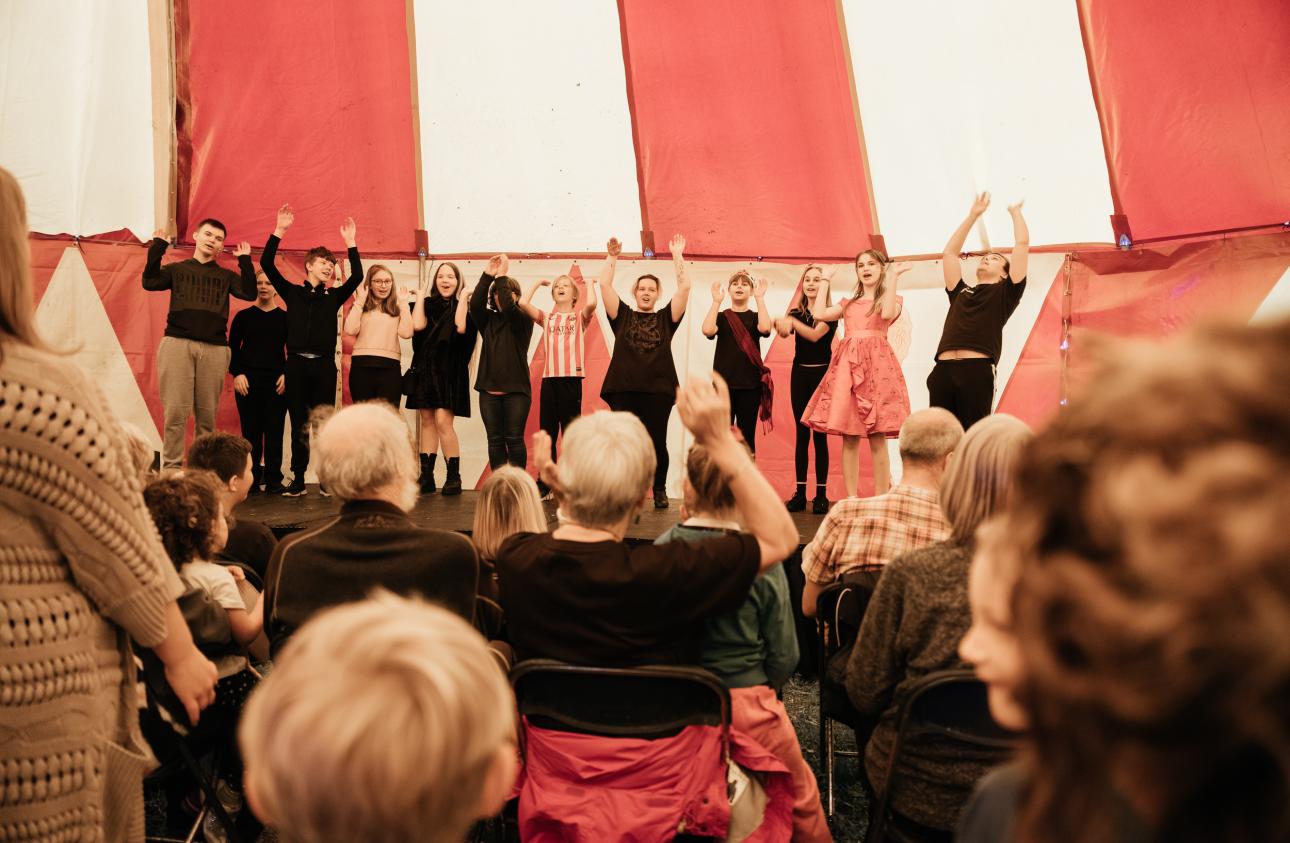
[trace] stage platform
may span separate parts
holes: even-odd
[[[334,516],[340,508],[335,498],[323,497],[315,485],[310,485],[306,496],[291,498],[278,495],[268,496],[261,494],[251,496],[235,510],[238,516],[264,523],[279,537]],[[455,531],[467,534],[471,532],[477,491],[465,491],[459,496],[447,497],[437,494],[422,496],[410,515],[421,526]],[[677,521],[680,501],[673,498],[670,508],[665,510],[646,509],[628,530],[627,539],[633,541],[651,541]],[[824,516],[805,513],[791,514],[799,531],[799,544],[804,545],[812,538]],[[555,505],[549,503],[545,506],[552,524],[555,518]]]

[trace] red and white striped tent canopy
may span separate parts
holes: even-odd
[[[940,286],[939,251],[978,191],[991,190],[995,203],[967,243],[971,251],[1012,245],[1005,204],[1024,198],[1033,247],[1029,290],[1005,332],[998,407],[1039,425],[1055,410],[1081,368],[1080,329],[1157,337],[1210,314],[1252,319],[1290,307],[1290,4],[1282,0],[907,0],[562,0],[558,2],[411,0],[230,0],[80,0],[43,3],[0,1],[0,164],[20,177],[28,197],[41,327],[100,377],[121,416],[155,434],[161,419],[153,357],[165,323],[166,297],[141,290],[142,242],[159,226],[191,244],[191,224],[209,215],[227,223],[229,239],[262,246],[282,202],[298,211],[282,260],[299,277],[303,250],[320,243],[340,251],[339,221],[354,215],[364,256],[390,264],[401,284],[415,283],[422,244],[431,261],[450,255],[472,274],[494,252],[507,252],[520,282],[576,270],[592,276],[611,234],[625,242],[619,281],[653,270],[670,286],[669,237],[684,232],[695,286],[690,309],[705,310],[709,283],[744,267],[773,281],[768,307],[785,310],[806,262],[827,263],[841,291],[855,284],[850,258],[871,244],[919,261],[903,289],[911,345],[903,363],[914,407],[926,404],[925,382],[947,304]],[[785,492],[791,484],[792,421],[786,394],[791,342],[768,338],[762,346],[781,386],[774,431],[760,439],[758,462]],[[673,347],[681,376],[710,368],[712,350],[691,313]],[[589,336],[587,407],[593,409],[613,337],[601,320]],[[460,423],[467,480],[484,471],[483,434],[477,415]],[[225,396],[219,425],[237,430],[233,401]],[[674,418],[670,441],[677,456],[687,443]]]

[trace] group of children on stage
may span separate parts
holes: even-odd
[[[252,444],[256,489],[293,496],[305,493],[311,413],[335,399],[337,314],[352,294],[356,299],[342,326],[354,338],[349,385],[353,401],[383,400],[419,411],[422,493],[434,492],[438,452],[446,462],[445,496],[461,493],[460,452],[453,421],[471,413],[469,366],[477,341],[481,346],[475,381],[491,467],[527,464],[524,429],[532,401],[527,353],[534,328],[542,325],[545,363],[539,401],[540,426],[553,440],[581,412],[585,359],[584,335],[601,300],[616,340],[600,396],[615,410],[635,413],[650,434],[657,460],[653,494],[655,508],[666,508],[667,426],[679,384],[670,345],[691,293],[680,234],[671,240],[677,292],[661,306],[661,279],[641,274],[632,285],[633,308],[612,287],[621,244],[611,238],[600,277],[583,285],[567,274],[520,289],[505,255],[494,256],[471,291],[456,263],[440,262],[426,288],[400,290],[389,267],[377,263],[364,276],[352,218],[341,226],[350,275],[342,285],[328,286],[339,264],[323,246],[306,253],[304,284],[291,283],[276,268],[275,255],[295,216],[284,204],[255,272],[248,242],[237,246],[239,273],[216,265],[226,229],[212,218],[197,225],[193,258],[160,266],[167,243],[161,231],[154,236],[143,276],[144,290],[171,290],[170,310],[157,364],[164,415],[163,466],[179,465],[188,415],[194,415],[198,435],[212,429],[225,369],[231,373],[244,435]],[[754,452],[757,422],[770,420],[774,388],[758,342],[773,331],[795,342],[789,394],[796,424],[796,492],[785,505],[793,512],[805,509],[810,444],[815,443],[815,513],[827,512],[828,434],[843,436],[843,477],[848,496],[859,493],[860,439],[869,441],[875,495],[891,485],[886,439],[896,436],[911,407],[901,365],[886,335],[903,310],[897,282],[909,268],[872,248],[857,255],[855,289],[834,304],[829,279],[818,264],[804,268],[797,297],[784,317],[772,319],[764,299],[769,284],[742,270],[711,287],[712,301],[701,331],[716,342],[713,369],[730,387],[732,420]],[[981,194],[944,249],[943,274],[950,305],[928,385],[931,405],[947,408],[967,427],[991,411],[1002,330],[1024,292],[1029,243],[1020,203],[1010,207],[1016,241],[1009,258],[993,251],[982,256],[973,285],[963,279],[959,256],[969,230],[989,205],[989,194]],[[282,423],[289,412],[292,432],[291,484],[282,484]],[[554,305],[546,312],[530,303],[536,289],[549,285]],[[230,296],[255,302],[234,317],[225,342]],[[402,373],[399,341],[412,339],[412,366]],[[844,335],[835,341],[839,319]]]

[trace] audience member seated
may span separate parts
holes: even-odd
[[[534,436],[534,452],[544,480],[559,500],[558,525],[553,533],[520,533],[503,542],[497,560],[501,601],[518,659],[549,658],[586,665],[698,664],[705,619],[738,609],[757,576],[790,555],[799,537],[791,517],[729,428],[729,393],[718,375],[711,381],[693,381],[680,392],[677,406],[684,424],[707,450],[717,470],[731,477],[731,490],[747,532],[665,547],[624,543],[627,527],[649,498],[654,470],[654,450],[643,424],[631,413],[603,411],[580,417],[566,431],[559,466],[550,463],[550,440],[540,432]]]
[[[267,569],[268,562],[277,543],[277,539],[269,528],[260,522],[235,517],[234,509],[243,502],[254,487],[254,477],[250,443],[243,438],[219,430],[195,438],[187,453],[187,467],[211,472],[219,479],[224,510],[229,523],[228,539],[220,558],[248,566],[263,582]]]
[[[949,539],[898,557],[884,567],[866,612],[846,672],[846,688],[853,705],[862,716],[877,721],[865,746],[864,767],[873,787],[880,787],[886,776],[897,725],[897,715],[910,686],[931,672],[964,666],[957,653],[958,644],[971,623],[966,592],[974,532],[983,521],[1008,504],[1020,455],[1033,436],[1027,424],[1014,417],[998,414],[979,421],[964,436],[942,480],[940,502],[951,531]],[[926,827],[943,831],[947,840],[962,806],[985,769],[970,755],[911,747],[902,757],[899,786],[893,791],[891,805],[898,814]],[[863,740],[864,727],[857,729],[858,740]]]
[[[799,654],[787,579],[782,564],[776,565],[755,580],[745,601],[737,610],[706,620],[700,665],[716,674],[730,689],[733,727],[751,736],[783,762],[792,775],[795,795],[792,839],[800,841],[831,840],[815,776],[802,755],[797,735],[785,708],[776,693],[796,668]],[[690,542],[742,532],[728,478],[717,468],[704,446],[694,445],[688,452],[683,486],[682,521],[661,535],[655,543]]]
[[[482,637],[454,613],[435,606],[380,593],[368,600],[319,612],[298,631],[247,705],[240,732],[248,800],[257,817],[277,828],[282,839],[312,843],[354,843],[358,841],[429,841],[433,843],[463,843],[474,821],[500,811],[516,777],[515,702],[503,673],[492,663]]]
[[[406,424],[386,402],[373,402],[348,406],[332,415],[319,429],[314,443],[319,480],[342,502],[339,516],[315,528],[302,530],[281,540],[271,557],[265,591],[265,625],[274,655],[294,631],[319,610],[335,605],[362,599],[377,586],[403,595],[416,594],[439,603],[469,621],[473,618],[478,567],[474,546],[459,533],[417,527],[407,515],[418,499],[418,465]]]
[[[1290,320],[1262,326],[1217,326],[1157,346],[1116,344],[1082,394],[1042,432],[1022,460],[1015,503],[1003,519],[984,529],[970,579],[973,623],[959,650],[989,687],[990,709],[999,723],[1026,732],[1018,763],[989,775],[964,813],[959,839],[971,843],[1003,841],[1282,841],[1290,839],[1290,647],[1290,392]]]
[[[493,471],[480,489],[475,505],[471,538],[480,558],[480,582],[477,590],[480,602],[476,625],[488,639],[502,638],[503,616],[499,602],[495,561],[500,545],[512,535],[522,532],[542,533],[546,531],[548,523],[537,484],[523,469],[507,465]]]
[[[930,408],[911,413],[900,428],[899,447],[902,470],[901,481],[884,494],[868,498],[847,498],[834,505],[802,552],[802,568],[806,579],[801,608],[806,616],[814,617],[819,594],[849,571],[861,567],[885,564],[898,556],[946,538],[950,533],[938,502],[938,491],[943,473],[964,432],[956,417],[942,408]]]

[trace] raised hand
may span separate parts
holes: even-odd
[[[725,293],[725,285],[719,280],[712,282],[711,289],[711,294],[715,305],[720,305],[724,299]]]
[[[486,273],[490,276],[495,278],[500,277],[502,264],[502,256],[498,255],[491,258],[487,264]]]
[[[551,279],[542,278],[544,279],[540,279],[535,283],[539,287],[551,287],[552,283]]]
[[[400,300],[403,305],[410,305],[415,303],[419,296],[419,290],[414,288],[401,286],[399,289]]]
[[[769,281],[763,277],[757,277],[754,287],[754,297],[760,299],[764,297],[769,287]]]
[[[239,374],[234,377],[233,383],[233,387],[236,393],[239,395],[245,396],[249,394],[249,382],[247,378],[244,374]]]
[[[1009,213],[1015,215],[1020,213],[1024,204],[1024,198],[1006,207]]]
[[[985,212],[988,208],[990,203],[990,194],[987,192],[981,192],[975,199],[972,205],[971,210],[972,215],[979,216]]]
[[[711,380],[691,377],[678,391],[676,406],[682,422],[700,444],[708,445],[730,435],[730,404],[729,393],[725,380],[718,374],[712,371]]]
[[[369,292],[367,282],[363,281],[358,287],[355,294],[354,306],[355,306],[361,309],[365,302]]]
[[[290,228],[294,221],[294,214],[289,204],[285,204],[277,210],[276,231],[284,233]]]
[[[347,217],[340,227],[340,232],[347,248],[356,248],[356,232],[357,228],[356,223],[353,217]]]
[[[548,432],[539,429],[532,437],[531,446],[531,452],[534,462],[534,466],[538,473],[538,477],[557,495],[561,493],[555,464],[552,459],[552,442]]]
[[[678,233],[673,236],[669,243],[669,247],[674,259],[679,259],[682,257],[686,244],[684,236]]]
[[[889,271],[892,277],[899,277],[912,269],[912,264],[905,261],[899,261],[889,264]]]
[[[621,242],[615,237],[611,237],[607,244],[607,254],[612,257],[617,257],[621,254],[622,248]]]
[[[240,241],[233,253],[236,257],[247,256],[251,255],[251,246],[249,241]]]

